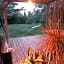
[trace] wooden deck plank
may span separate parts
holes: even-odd
[[[17,57],[17,55],[16,51],[17,53],[16,49],[17,49],[15,40],[12,40],[11,45],[13,49],[14,47],[15,51],[12,51],[12,59],[14,64],[18,61]]]
[[[16,51],[17,60],[18,62],[21,58],[20,57],[20,49],[18,43],[17,39],[16,41],[15,39],[16,48],[15,52]]]
[[[18,43],[20,47],[20,50],[22,53],[21,57],[24,57],[24,59],[26,55],[26,51],[24,47],[25,42],[24,42],[20,40],[18,40]],[[23,43],[24,43],[24,44],[23,45]]]
[[[19,40],[17,40],[18,48],[19,52],[20,60],[26,56],[23,54],[23,50],[21,46],[19,45],[21,45]]]
[[[25,37],[11,38],[9,40],[9,47],[10,47],[15,49],[15,51],[10,51],[12,52],[12,56],[13,64],[17,64],[15,63],[17,62],[23,58],[23,59],[27,57],[28,53],[28,48],[31,47],[32,47],[32,53],[36,51],[38,48],[39,50],[39,48],[41,44],[42,40],[46,39],[45,35],[38,35],[34,36],[31,36]]]
[[[15,51],[11,50],[12,54],[12,62],[15,63],[17,62],[16,54]],[[14,42],[13,40],[9,40],[9,47],[15,49],[14,45],[13,41]]]

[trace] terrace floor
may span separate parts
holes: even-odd
[[[16,50],[12,51],[12,58],[13,64],[17,64],[15,63],[22,59],[26,58],[28,54],[28,48],[31,47],[32,49],[32,53],[38,49],[40,49],[42,44],[44,45],[46,43],[42,42],[44,43],[40,43],[46,39],[46,35],[37,35],[33,36],[29,36],[25,37],[11,38],[9,40],[9,47],[14,48]]]

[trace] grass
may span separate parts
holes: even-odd
[[[36,28],[32,30],[31,31],[31,27],[38,25],[40,24],[10,24],[12,25],[8,25],[8,33],[9,37],[17,37],[24,36],[28,36],[35,35],[42,34],[42,31],[41,33],[40,28]],[[3,32],[1,31],[0,31],[1,34]]]

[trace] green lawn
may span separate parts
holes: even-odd
[[[8,25],[8,33],[9,37],[16,37],[23,36],[27,36],[36,35],[43,34],[40,30],[40,28],[31,29],[31,27],[38,25],[40,24],[10,24],[12,25]],[[2,31],[1,30],[1,32],[2,32]]]

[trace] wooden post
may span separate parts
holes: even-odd
[[[49,2],[47,5],[47,10],[46,21],[46,28],[50,27],[49,26]]]
[[[4,23],[5,33],[7,41],[8,44],[8,32],[7,21],[7,9],[5,8],[3,8],[3,13]]]

